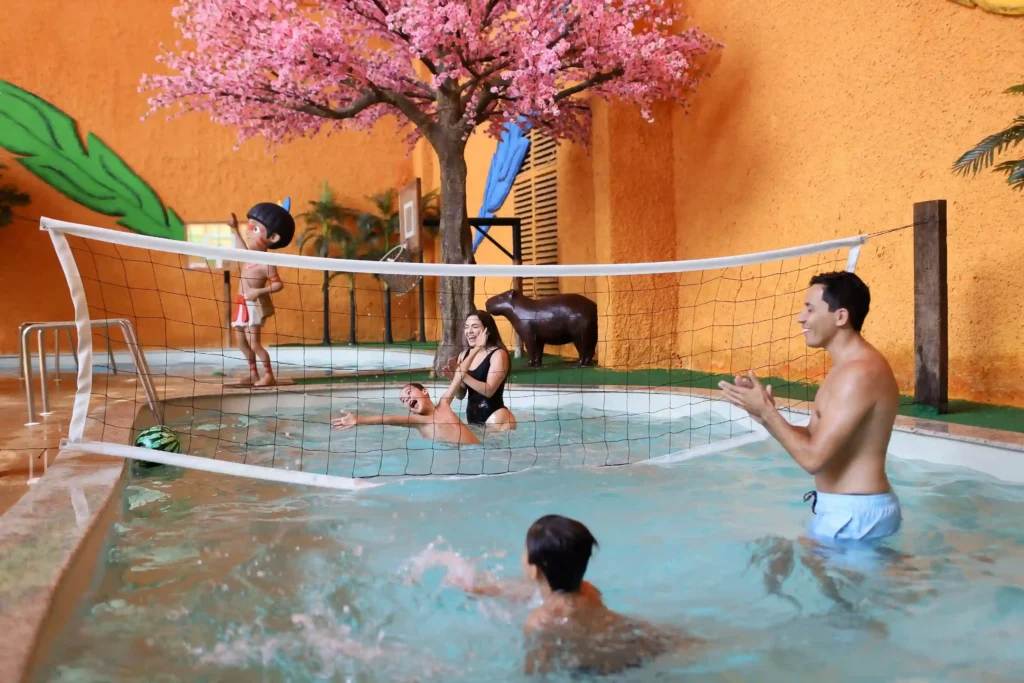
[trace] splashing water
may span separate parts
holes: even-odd
[[[540,514],[561,513],[588,524],[601,544],[587,573],[612,609],[704,638],[707,646],[688,657],[669,655],[614,679],[644,681],[657,677],[718,680],[727,677],[762,681],[825,680],[1022,680],[1024,674],[1024,531],[1024,489],[967,470],[893,459],[888,471],[905,508],[903,530],[879,550],[823,553],[798,541],[810,512],[800,497],[813,484],[775,444],[759,444],[670,466],[536,469],[508,476],[456,481],[406,478],[360,494],[326,492],[161,468],[131,482],[136,505],[124,504],[92,583],[69,622],[49,644],[36,680],[188,681],[201,679],[306,680],[521,680],[524,654],[523,624],[532,605],[469,595],[461,588],[477,580],[519,578],[525,531]]]

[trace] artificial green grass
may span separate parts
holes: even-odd
[[[663,369],[623,371],[599,367],[579,368],[562,357],[545,354],[542,367],[529,368],[525,357],[513,359],[509,382],[520,386],[547,385],[581,388],[604,385],[649,387],[653,389],[683,387],[687,388],[716,389],[720,381],[732,379],[730,375],[711,374],[681,369]],[[1024,433],[1024,409],[958,400],[950,400],[948,412],[940,415],[933,408],[914,404],[911,397],[904,396],[900,411],[901,415],[977,427],[1003,430]],[[430,381],[429,371],[383,371],[356,377],[296,378],[296,384],[331,383],[345,384],[390,382],[399,383]],[[817,385],[786,381],[782,378],[766,377],[761,380],[772,385],[774,396],[803,401],[813,400],[818,389]],[[404,342],[393,346],[406,346],[414,348],[436,349],[436,343]]]
[[[1024,409],[1013,407],[979,403],[962,400],[949,400],[947,413],[939,414],[935,408],[909,403],[902,406],[899,413],[906,416],[976,427],[1003,430],[1024,433]]]

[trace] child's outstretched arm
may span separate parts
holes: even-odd
[[[358,425],[386,425],[411,427],[423,420],[421,416],[413,414],[403,415],[388,415],[384,414],[361,417],[346,411],[342,410],[339,417],[331,421],[332,429],[341,431],[350,429]]]

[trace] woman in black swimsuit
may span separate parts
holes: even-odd
[[[466,420],[468,424],[486,425],[498,429],[514,429],[516,425],[515,417],[504,403],[503,394],[510,367],[508,354],[493,317],[485,311],[476,310],[467,317],[464,330],[465,338],[470,348],[458,357],[459,365],[452,384],[460,383],[467,397]]]

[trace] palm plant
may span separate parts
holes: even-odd
[[[367,198],[373,206],[373,211],[359,213],[356,218],[362,242],[366,247],[365,258],[379,260],[400,243],[400,229],[399,212],[397,200],[398,194],[394,189],[389,189]],[[383,283],[384,293],[385,344],[393,343],[391,312],[391,292],[387,281],[381,279],[379,275],[374,276]],[[421,203],[421,218],[435,217],[439,215],[439,195],[436,189],[422,196]]]
[[[313,254],[323,257],[330,257],[333,246],[335,256],[347,259],[357,258],[360,246],[355,236],[345,229],[344,221],[352,216],[351,212],[336,202],[326,181],[319,200],[310,201],[310,210],[300,215],[306,222],[308,228],[298,237],[297,246],[300,254],[307,245],[312,245]],[[339,275],[347,275],[349,284],[350,317],[349,344],[356,344],[356,315],[354,274],[350,273],[332,273],[324,270],[322,287],[324,308],[323,345],[330,345],[330,313],[329,290],[330,281]]]
[[[19,191],[14,185],[4,185],[0,187],[0,227],[3,227],[11,223],[13,216],[13,208],[26,205],[30,203],[30,199],[29,195]],[[0,163],[0,171],[7,169],[6,165]]]
[[[959,158],[953,165],[953,172],[964,175],[975,175],[983,169],[993,165],[996,155],[1024,141],[1024,114],[1017,116],[1011,126],[1002,131],[988,136]],[[1008,183],[1012,189],[1024,190],[1024,159],[1004,161],[995,165],[992,170],[1006,174]],[[1024,94],[1024,83],[1007,89],[1004,94]]]

